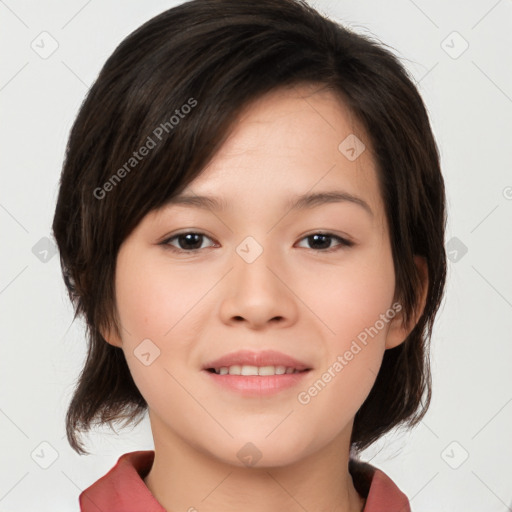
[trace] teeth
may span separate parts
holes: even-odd
[[[262,375],[260,376],[277,375],[299,373],[299,371],[291,367],[288,368],[284,366],[268,366],[260,367],[248,365],[234,365],[227,367],[215,368],[215,373],[222,375],[230,374],[231,375],[238,375],[251,376]]]

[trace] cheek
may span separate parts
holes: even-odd
[[[198,286],[190,282],[191,275],[185,277],[184,273],[160,261],[132,246],[129,251],[119,253],[116,268],[116,303],[119,317],[122,324],[122,335],[123,351],[131,374],[138,389],[151,408],[180,407],[179,397],[183,394],[173,376],[183,382],[183,375],[176,375],[172,362],[181,362],[185,357],[185,347],[187,340],[181,335],[180,330],[187,322],[187,313],[197,301]],[[172,354],[169,350],[169,342],[172,342]]]
[[[350,417],[354,415],[370,391],[379,370],[384,352],[386,335],[395,314],[392,304],[395,278],[391,253],[379,248],[373,251],[360,252],[357,256],[348,260],[346,265],[324,267],[326,272],[320,272],[316,269],[315,275],[308,276],[304,283],[303,294],[308,299],[308,304],[324,325],[326,357],[325,366],[321,368],[319,377],[303,395],[298,397],[299,403],[306,405],[315,403],[314,408],[335,410],[339,417]],[[306,287],[307,281],[316,283],[314,288]]]
[[[116,301],[119,315],[124,322],[127,331],[139,339],[148,338],[163,341],[169,338],[181,327],[181,323],[191,311],[199,305],[201,299],[212,285],[214,276],[210,275],[206,279],[198,273],[187,271],[182,267],[166,263],[164,258],[137,258],[137,254],[130,254],[128,258],[119,257],[116,273]]]
[[[331,288],[330,300],[322,304],[325,322],[332,331],[325,335],[326,361],[308,384],[297,396],[297,400],[309,419],[313,429],[323,429],[326,436],[335,436],[339,430],[353,418],[371,391],[380,368],[385,349],[385,338],[391,320],[382,321],[380,317],[388,312],[392,318],[391,302],[394,288],[383,281],[377,286],[378,276],[367,272],[360,275],[353,274],[340,282],[344,284],[335,290]]]
[[[391,307],[395,290],[395,277],[392,256],[384,247],[378,246],[348,255],[340,264],[332,265],[316,266],[297,281],[301,285],[298,292],[326,328],[324,332],[338,350],[342,350],[346,343],[374,325]],[[388,324],[381,332],[380,338],[384,338]]]
[[[122,333],[123,349],[129,367],[135,382],[141,393],[149,403],[163,399],[167,405],[171,405],[176,398],[183,395],[183,391],[173,377],[184,383],[187,379],[187,365],[190,359],[190,351],[201,332],[204,322],[195,320],[208,318],[204,310],[208,303],[205,296],[218,279],[217,274],[205,266],[204,271],[186,269],[186,265],[178,265],[167,262],[161,253],[154,255],[131,246],[130,252],[119,253],[116,270],[116,301],[118,313],[123,327]],[[146,366],[142,354],[149,354],[146,358],[153,362]]]

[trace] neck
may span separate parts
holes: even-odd
[[[365,503],[355,489],[348,468],[350,431],[340,436],[322,450],[292,463],[282,466],[264,466],[259,464],[249,467],[226,463],[208,453],[200,451],[167,431],[165,438],[160,438],[154,428],[155,458],[151,469],[144,481],[150,491],[159,503],[168,511],[234,512],[241,510],[245,512],[281,512],[285,510],[293,512],[362,512]]]

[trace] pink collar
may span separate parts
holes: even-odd
[[[154,450],[130,452],[122,455],[112,469],[80,494],[79,500],[81,512],[128,512],[166,512],[150,492],[143,480],[151,468],[154,458]],[[354,485],[359,493],[367,498],[364,512],[410,512],[410,507],[408,499],[385,473],[368,464],[354,460],[350,460],[349,469],[353,479]]]

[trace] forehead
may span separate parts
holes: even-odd
[[[302,85],[273,91],[246,106],[234,121],[227,139],[202,172],[188,185],[180,196],[214,196],[225,210],[233,209],[248,215],[255,211],[261,211],[263,205],[271,210],[273,206],[285,205],[289,207],[295,198],[319,192],[340,191],[369,205],[376,223],[383,224],[383,207],[377,179],[377,172],[369,139],[354,115],[334,93],[319,85]]]

